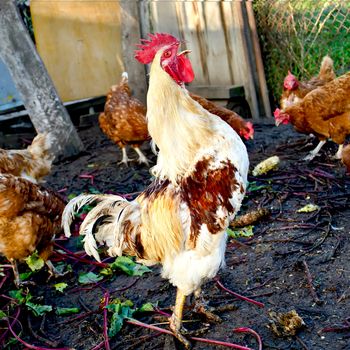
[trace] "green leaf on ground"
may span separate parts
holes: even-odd
[[[122,302],[118,299],[116,299],[106,307],[112,314],[108,335],[111,337],[115,336],[121,329],[123,325],[125,319],[130,318],[131,318],[136,309],[131,308],[133,307],[133,303],[129,300]]]
[[[66,315],[79,313],[80,311],[80,309],[75,307],[76,308],[69,308],[57,307],[56,310],[56,314],[61,316]]]
[[[228,237],[232,238],[247,237],[251,237],[254,235],[253,230],[254,226],[250,225],[239,229],[233,230],[229,228],[227,230]]]
[[[154,311],[156,307],[157,306],[150,302],[143,304],[139,309],[138,307],[137,312],[150,312]]]
[[[38,253],[36,252],[35,252],[24,260],[26,261],[26,262],[29,267],[32,271],[36,271],[41,269],[44,265],[45,264],[43,259],[39,257]]]
[[[116,259],[110,266],[111,269],[114,270],[118,269],[130,276],[141,276],[145,273],[150,272],[152,271],[147,267],[143,265],[135,263],[130,257],[122,256],[116,258]]]
[[[33,271],[29,271],[27,272],[21,273],[19,274],[20,280],[22,280],[23,281],[28,279],[33,273]]]
[[[103,276],[99,276],[96,274],[92,272],[87,272],[89,273],[84,273],[80,274],[78,279],[79,283],[83,284],[87,284],[96,283],[103,279]]]
[[[26,299],[25,305],[27,306],[30,311],[32,311],[35,316],[41,316],[48,312],[51,312],[52,310],[52,306],[50,305],[46,305],[38,304],[34,303],[31,301],[32,297],[31,295],[28,295]]]
[[[0,320],[7,318],[7,315],[4,311],[0,310]]]
[[[22,304],[26,301],[26,297],[22,289],[18,289],[20,290],[13,290],[9,291],[9,296],[14,299],[15,299],[21,304]]]
[[[69,285],[67,283],[61,282],[62,283],[58,283],[54,285],[54,286],[56,290],[63,293],[64,289]]]

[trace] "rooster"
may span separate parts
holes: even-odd
[[[292,123],[292,124],[298,132],[310,134],[311,133],[318,137],[320,141],[317,146],[305,159],[310,160],[315,157],[328,138],[330,138],[340,146],[335,157],[340,159],[343,146],[346,136],[350,134],[350,73],[347,73],[310,92],[300,101],[281,110],[277,109],[274,113],[276,125]]]
[[[147,116],[149,133],[159,149],[157,163],[153,169],[156,177],[152,184],[131,203],[117,195],[82,195],[75,198],[67,205],[63,214],[63,225],[66,236],[70,237],[70,226],[75,212],[88,203],[97,202],[96,206],[87,215],[80,228],[80,234],[84,235],[84,246],[87,253],[100,260],[96,242],[104,243],[109,247],[108,254],[112,256],[119,256],[124,253],[135,256],[146,265],[162,264],[162,277],[169,279],[177,289],[175,307],[170,320],[170,327],[174,334],[187,348],[191,345],[181,333],[182,313],[186,297],[193,293],[199,300],[202,282],[213,278],[224,263],[224,256],[226,244],[226,229],[240,207],[246,188],[249,163],[246,147],[240,138],[227,123],[210,113],[190,97],[184,85],[195,78],[190,61],[187,57],[188,50],[178,53],[180,41],[170,34],[160,33],[150,36],[149,40],[143,39],[135,56],[138,61],[144,64],[152,63],[150,73],[149,88],[147,98],[148,109]]]
[[[313,77],[308,81],[304,82],[299,82],[297,78],[289,71],[288,74],[284,80],[283,88],[283,92],[281,98],[280,104],[282,109],[301,101],[309,92],[320,86],[322,86],[336,78],[333,65],[333,60],[329,56],[325,56],[322,60],[320,70],[317,76]]]
[[[43,182],[43,178],[50,173],[52,164],[54,157],[53,153],[50,150],[52,143],[51,134],[45,133],[40,133],[33,139],[32,144],[23,150],[8,150],[0,149],[0,174],[11,174],[15,176],[19,176],[25,178],[34,183],[38,183]]]
[[[127,155],[126,149],[126,145],[130,144],[139,157],[138,159],[139,163],[149,164],[147,159],[140,149],[140,145],[149,138],[146,119],[146,107],[136,98],[131,95],[131,90],[128,84],[128,76],[127,72],[123,72],[119,85],[113,85],[107,95],[104,110],[104,112],[99,115],[99,124],[102,131],[114,142],[122,149],[122,160],[120,163],[127,165],[130,160]]]
[[[254,133],[254,128],[252,122],[247,122],[235,112],[223,107],[219,106],[212,102],[198,95],[194,94],[190,92],[189,94],[191,98],[198,102],[201,106],[211,113],[218,116],[232,127],[232,129],[236,131],[240,136],[247,140],[253,139]]]
[[[15,278],[14,281],[17,286],[21,285],[17,265],[17,260],[23,260],[37,250],[39,255],[46,263],[50,270],[50,274],[56,274],[54,267],[48,259],[52,251],[54,235],[61,231],[61,216],[65,205],[64,201],[52,192],[44,189],[28,180],[8,174],[0,174],[0,254],[5,256],[11,263],[13,268]]]

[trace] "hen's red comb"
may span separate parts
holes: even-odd
[[[176,44],[180,44],[179,40],[173,36],[167,33],[158,33],[154,34],[148,34],[149,40],[145,39],[141,39],[141,44],[135,45],[140,49],[135,51],[135,57],[139,62],[143,64],[147,64],[152,62],[156,54],[159,49],[165,46]]]

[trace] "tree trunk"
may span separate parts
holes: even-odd
[[[52,132],[54,144],[52,150],[56,157],[69,156],[75,155],[83,149],[83,145],[65,108],[61,101],[44,65],[38,54],[26,28],[23,23],[16,6],[14,0],[0,0],[0,55],[8,68],[26,109],[37,132]]]

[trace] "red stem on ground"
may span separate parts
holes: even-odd
[[[223,290],[239,299],[253,304],[259,307],[263,308],[265,305],[262,303],[241,295],[234,292],[227,288],[216,278],[215,280],[218,286]]]
[[[69,250],[60,245],[56,242],[53,244],[68,254],[67,257],[71,258],[78,261],[83,262],[88,264],[93,265],[99,266],[105,268],[109,266],[109,264],[103,263],[82,258],[80,256]],[[56,253],[61,255],[62,257],[63,255],[56,251]]]
[[[19,311],[15,319],[12,323],[12,325],[8,320],[8,327],[9,330],[16,339],[27,348],[29,349],[40,350],[73,350],[70,348],[50,348],[35,346],[28,343],[21,339],[14,331],[12,327],[15,324],[13,323],[19,322],[18,319]]]
[[[105,348],[106,350],[110,350],[109,340],[108,333],[108,311],[107,307],[109,303],[110,295],[108,291],[105,291],[104,298],[103,320],[103,331]]]
[[[249,333],[253,335],[256,339],[258,343],[259,349],[260,350],[262,350],[262,341],[260,335],[252,329],[247,327],[241,327],[239,328],[233,329],[233,332],[240,333]]]
[[[11,324],[12,327],[18,320],[18,318],[20,313],[20,309],[18,306],[17,311],[16,315],[12,318],[14,318],[13,322]],[[0,343],[1,345],[6,336],[9,331],[9,329],[7,329],[7,331],[6,329],[2,335],[1,335],[0,339]]]
[[[253,349],[247,347],[232,343],[225,342],[211,339],[192,337],[188,337],[189,340],[192,340],[206,343],[211,345],[215,345],[227,347],[240,350],[251,350]],[[125,321],[129,324],[130,324],[150,329],[166,334],[174,336],[174,335],[171,331],[155,326],[147,324],[144,323],[134,319],[129,319]],[[259,350],[261,350],[260,347]]]
[[[97,345],[90,350],[98,350],[102,348],[103,348],[103,347],[105,343],[105,341],[103,341]]]

